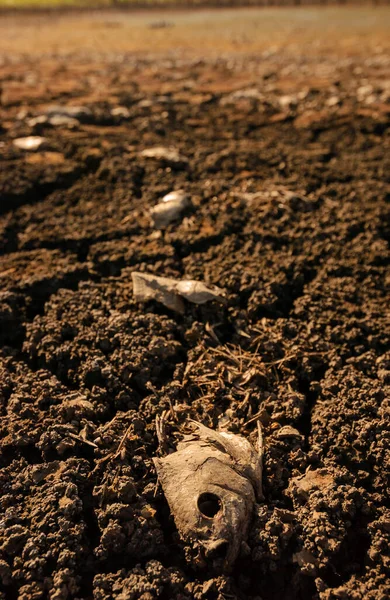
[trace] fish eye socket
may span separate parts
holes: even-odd
[[[206,517],[211,518],[215,517],[222,507],[222,503],[219,497],[212,493],[202,493],[199,497],[197,502],[198,508],[202,515]]]

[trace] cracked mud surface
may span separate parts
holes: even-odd
[[[78,46],[67,53],[9,54],[12,35],[4,36],[1,62],[0,197],[0,588],[3,599],[172,599],[329,600],[345,598],[377,600],[388,598],[390,516],[388,506],[390,344],[388,302],[389,266],[388,156],[389,88],[385,80],[389,68],[384,42],[375,28],[344,43],[319,38],[314,45],[309,26],[302,50],[279,43],[271,51],[225,45],[218,59],[211,51],[180,52],[173,44],[184,28],[178,21],[169,53],[137,55],[115,48],[104,56]],[[228,576],[199,571],[188,565],[151,462],[158,450],[154,418],[165,413],[171,440],[188,417],[256,439],[258,417],[263,425],[265,444],[264,503],[256,509],[246,549]],[[131,277],[133,269],[170,277],[198,279],[225,289],[227,304],[188,305],[181,316],[152,301],[142,306],[133,299]],[[158,233],[151,226],[147,211],[167,192],[181,188],[189,192],[193,206],[183,219]],[[71,128],[30,122],[54,103],[89,108]],[[187,160],[177,164],[143,158],[140,151],[155,146],[175,147]],[[12,139],[29,135],[45,135],[46,149],[29,154],[14,147]]]

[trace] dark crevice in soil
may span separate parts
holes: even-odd
[[[21,351],[25,338],[25,324],[33,321],[36,316],[44,314],[44,308],[50,297],[61,289],[68,289],[76,291],[80,282],[85,281],[92,281],[96,282],[100,281],[101,276],[96,273],[92,273],[88,271],[88,265],[85,270],[81,269],[77,272],[70,273],[60,277],[54,277],[53,279],[38,282],[31,285],[25,285],[23,291],[25,298],[25,305],[20,307],[20,314],[14,316],[12,322],[12,331],[5,336],[5,333],[0,336],[0,340],[4,346],[8,346],[14,349]]]
[[[175,240],[172,244],[174,247],[176,254],[182,259],[187,257],[194,253],[206,253],[209,249],[222,243],[225,238],[233,233],[231,230],[229,230],[200,240],[192,243],[183,242],[179,240]]]
[[[94,267],[99,273],[103,277],[115,276],[120,276],[122,269],[128,268],[136,265],[141,262],[147,264],[147,265],[166,260],[170,258],[167,254],[162,253],[158,253],[149,258],[144,256],[143,255],[142,260],[139,256],[135,255],[132,259],[127,261],[123,258],[118,259],[116,260],[108,261],[104,263],[100,263]]]
[[[367,554],[370,547],[371,540],[367,530],[369,519],[360,515],[352,521],[353,522],[348,529],[341,545],[337,553],[332,559],[330,566],[321,575],[326,584],[331,588],[340,586],[347,582],[353,575],[357,576],[362,574],[365,570],[368,558]]]
[[[286,298],[283,300],[282,315],[284,318],[288,318],[291,312],[294,308],[296,300],[298,300],[303,294],[306,286],[310,284],[315,278],[317,274],[317,269],[313,267],[307,267],[302,274],[298,282],[294,283],[288,290],[286,294]]]
[[[283,600],[308,600],[316,597],[316,587],[313,578],[304,576],[297,567],[290,565],[284,565],[283,572],[279,572],[270,576],[265,580],[262,578],[255,578],[248,591],[250,597],[257,596],[265,600],[273,600],[276,598],[283,598]],[[250,573],[253,568],[253,562],[249,559],[236,564],[235,573],[237,579],[243,573]],[[242,596],[243,599],[247,596]]]
[[[25,319],[20,316],[17,318],[13,319],[12,325],[10,324],[8,322],[7,326],[12,326],[12,332],[2,333],[0,335],[0,344],[6,354],[10,350],[21,352],[25,339],[26,332],[25,325]],[[2,327],[4,327],[6,323],[1,323]]]
[[[96,275],[89,273],[86,266],[86,269],[78,272],[63,276],[62,278],[53,278],[53,280],[41,282],[33,285],[30,289],[26,289],[27,294],[30,296],[31,300],[26,309],[26,313],[27,321],[32,321],[35,317],[35,316],[44,314],[44,308],[46,303],[50,298],[54,294],[60,289],[64,288],[76,291],[80,282],[92,280],[93,281],[98,281],[101,279]]]
[[[28,204],[33,204],[45,200],[47,196],[56,191],[68,189],[76,183],[81,177],[87,173],[92,173],[96,171],[100,164],[100,160],[96,160],[93,164],[88,166],[88,168],[83,167],[79,167],[70,173],[66,174],[62,174],[54,181],[47,183],[42,183],[34,182],[31,188],[22,194],[4,193],[1,198],[0,211],[0,215],[4,214],[21,206]]]
[[[135,197],[139,199],[141,199],[143,194],[143,188],[145,177],[145,169],[141,167],[139,167],[136,171],[133,178],[134,192]]]
[[[243,231],[246,224],[246,221],[240,219],[232,226],[217,234],[192,242],[188,242],[185,240],[177,240],[171,241],[173,247],[174,247],[176,255],[181,259],[187,258],[194,253],[205,253],[210,249],[220,244],[228,237],[235,234],[239,237]],[[245,239],[241,241],[244,243]]]
[[[8,227],[5,228],[2,234],[3,241],[0,241],[0,256],[17,251],[18,247],[18,231],[16,222],[11,222]]]
[[[0,591],[4,590],[4,596],[5,600],[18,600],[20,597],[19,590],[19,586],[15,584],[13,585],[8,585],[0,586]]]
[[[303,412],[297,423],[297,429],[305,436],[305,443],[304,447],[306,451],[308,451],[310,442],[309,441],[312,429],[312,413],[318,398],[319,393],[312,388],[311,384],[314,382],[319,382],[323,379],[328,368],[328,364],[323,364],[323,365],[315,369],[315,379],[310,380],[299,377],[298,380],[298,389],[305,397],[305,403]]]
[[[99,571],[96,559],[94,557],[94,549],[99,545],[101,534],[96,514],[94,509],[93,490],[93,484],[91,484],[83,490],[83,494],[81,498],[83,506],[83,517],[86,528],[85,534],[87,547],[89,552],[88,562],[85,566],[81,565],[80,574],[81,582],[79,592],[80,597],[85,599],[89,598],[93,598],[93,581],[94,577]]]
[[[43,242],[39,242],[35,239],[31,242],[24,245],[23,250],[35,250],[39,249],[58,250],[65,252],[72,252],[77,254],[81,263],[85,260],[89,252],[91,246],[98,243],[103,242],[117,241],[139,233],[139,227],[135,227],[132,229],[128,229],[125,231],[118,231],[112,234],[103,234],[95,236],[72,239],[66,239],[46,240]]]
[[[156,518],[161,525],[161,529],[163,533],[165,546],[167,550],[164,554],[162,562],[163,562],[165,567],[175,567],[181,569],[184,573],[188,568],[188,564],[185,559],[183,548],[179,541],[179,536],[171,513],[165,497],[163,497],[153,504],[157,512],[156,513]]]
[[[72,273],[59,278],[56,277],[51,280],[35,283],[30,286],[26,285],[23,290],[25,297],[25,305],[21,306],[19,314],[14,316],[12,322],[12,328],[7,327],[7,335],[1,331],[0,341],[4,347],[7,346],[22,353],[22,348],[25,340],[26,328],[26,324],[33,321],[36,316],[44,314],[44,308],[46,303],[54,293],[63,288],[73,290],[77,290],[79,283],[83,281],[100,281],[100,277],[96,274],[89,273],[86,267],[85,271],[81,270],[77,273]],[[1,326],[5,328],[5,322]]]
[[[7,445],[3,445],[1,448],[0,460],[0,464],[2,467],[6,467],[10,465],[14,460],[19,458],[23,458],[31,465],[36,465],[41,464],[45,462],[40,451],[36,447],[34,443],[32,443],[24,446],[20,445],[15,446]]]

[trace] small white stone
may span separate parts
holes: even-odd
[[[366,85],[360,86],[357,90],[357,94],[358,98],[362,99],[368,96],[373,93],[374,89],[372,85],[368,84]]]
[[[326,102],[327,106],[331,107],[336,106],[340,103],[340,100],[338,96],[333,96],[329,98],[328,98]]]
[[[63,115],[55,115],[51,117],[50,116],[48,122],[54,127],[67,127],[71,128],[75,127],[79,125],[79,121],[77,119]]]
[[[276,436],[277,437],[282,439],[285,438],[295,438],[303,440],[304,436],[296,429],[291,426],[287,425],[282,427],[277,431]]]
[[[117,106],[119,107],[114,107],[111,111],[111,115],[115,117],[120,117],[127,118],[130,116],[130,112],[129,111],[126,107],[122,106]]]
[[[36,151],[46,142],[46,138],[38,136],[27,136],[29,137],[18,138],[13,140],[13,144],[18,148],[23,150],[32,151]]]
[[[279,97],[278,102],[279,100],[279,104],[282,109],[288,109],[297,105],[297,100],[296,96],[290,95],[284,95]]]
[[[47,109],[46,114],[49,117],[59,117],[57,116],[65,117],[69,117],[75,119],[79,119],[84,117],[88,117],[92,116],[92,111],[88,107],[84,106],[70,106],[52,105]]]
[[[184,190],[178,190],[167,193],[162,199],[162,202],[173,202],[171,201],[179,202],[183,204],[188,204],[188,197]]]
[[[183,211],[191,205],[191,203],[186,193],[182,190],[176,190],[178,191],[173,191],[165,195],[159,203],[151,209],[150,213],[154,226],[159,229],[164,228],[172,222],[179,218]]]

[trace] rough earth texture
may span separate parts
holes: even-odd
[[[357,42],[355,52],[322,53],[318,46],[294,55],[282,48],[256,53],[232,51],[218,56],[163,54],[158,56],[127,54],[42,54],[32,57],[4,54],[0,66],[1,103],[0,108],[0,346],[0,580],[3,599],[167,599],[334,600],[344,598],[379,600],[390,597],[390,516],[388,508],[390,343],[388,303],[389,265],[389,116],[388,57],[382,45],[367,53]],[[159,453],[155,416],[164,414],[172,447],[188,416],[216,429],[219,425],[255,441],[259,418],[265,437],[264,502],[255,511],[247,546],[229,575],[197,570],[186,561],[187,551],[178,538],[151,459]],[[131,272],[135,270],[170,277],[198,279],[226,290],[227,304],[187,305],[183,316],[156,303],[138,304],[132,294]],[[180,187],[190,194],[193,206],[183,219],[160,232],[153,229],[147,211],[167,193]],[[53,104],[87,107],[70,126],[31,122]],[[142,150],[155,146],[175,147],[183,157],[180,162],[141,157]],[[15,148],[13,138],[41,134],[47,139],[44,149],[30,153]]]

